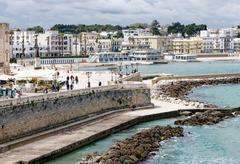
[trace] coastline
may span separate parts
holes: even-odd
[[[180,80],[169,80],[161,81],[154,85],[152,89],[152,98],[157,99],[163,101],[174,103],[182,103],[187,106],[190,106],[194,108],[200,108],[205,109],[207,108],[214,109],[219,107],[216,105],[205,102],[195,101],[190,100],[187,96],[191,93],[194,88],[196,88],[206,86],[214,86],[224,84],[240,84],[240,77],[228,77],[226,78],[202,79],[198,79],[192,80],[194,79],[188,80],[190,79]]]

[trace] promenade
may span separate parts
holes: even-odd
[[[10,164],[22,161],[23,162],[32,163],[53,157],[53,156],[60,155],[85,145],[91,142],[95,141],[113,133],[125,129],[129,127],[137,124],[143,121],[147,121],[147,118],[156,115],[165,113],[170,112],[178,111],[180,109],[190,109],[191,107],[180,104],[174,104],[160,101],[156,100],[152,100],[155,106],[154,108],[137,110],[136,111],[126,110],[122,112],[117,112],[115,113],[96,116],[93,117],[85,123],[83,122],[79,122],[79,126],[75,123],[74,129],[70,127],[56,134],[49,135],[39,139],[22,145],[22,146],[14,148],[4,153],[0,154],[0,164]]]

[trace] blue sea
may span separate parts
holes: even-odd
[[[216,125],[197,127],[185,127],[185,137],[181,138],[175,138],[163,143],[157,154],[143,163],[146,164],[203,164],[240,164],[240,118],[238,117],[232,119],[226,120]],[[143,66],[139,69],[146,74],[154,74],[165,73],[185,75],[194,74],[232,73],[240,73],[240,62],[215,62],[213,63],[210,62],[206,63],[175,63],[168,65],[161,65]],[[173,125],[175,119],[167,119],[165,120],[160,120],[144,123],[115,134],[89,145],[55,160],[48,162],[48,164],[74,164],[89,153],[96,152],[104,152],[113,144],[118,141],[129,137],[135,134],[145,128],[153,127],[157,125]],[[217,105],[220,107],[240,107],[240,85],[219,85],[217,86],[211,86],[196,88],[189,96],[190,99],[195,100],[202,101]]]
[[[231,73],[240,73],[240,61],[220,61],[218,62],[204,62],[184,63],[178,63],[178,62],[166,64],[148,65],[139,65],[138,67],[140,72],[145,75],[150,75],[161,74],[166,73],[164,74],[184,75],[191,75],[210,74]],[[104,71],[108,70],[108,67],[82,67],[78,70],[85,71]],[[130,72],[131,68],[129,68]]]

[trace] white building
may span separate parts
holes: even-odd
[[[233,46],[234,52],[240,52],[240,38],[237,38],[233,39]]]
[[[128,29],[126,30],[122,30],[122,31],[124,38],[124,43],[127,44],[129,43],[129,38],[135,37],[138,36],[149,36],[153,35],[151,34],[149,29],[138,29],[134,30],[132,29]]]
[[[221,52],[232,52],[233,50],[233,40],[237,35],[237,29],[235,28],[223,28],[225,29],[216,30],[212,29],[206,30],[204,30],[200,32],[200,37],[202,38],[203,42],[202,52],[204,53]]]
[[[67,34],[61,35],[56,31],[46,31],[43,33],[37,34],[37,37],[40,54],[41,57],[53,57],[70,56],[72,55],[73,37],[72,35]],[[35,32],[31,31],[14,31],[12,38],[12,43],[11,47],[12,57],[15,58],[33,58],[34,56],[35,50],[34,45],[35,47],[35,40],[36,36]]]

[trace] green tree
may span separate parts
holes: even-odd
[[[31,27],[27,28],[27,31],[35,31],[35,33],[43,33],[44,32],[44,28],[40,26],[33,26],[35,27]]]
[[[117,32],[116,37],[119,38],[123,38],[124,37],[122,31],[120,30],[118,31]]]
[[[157,20],[153,20],[152,24],[151,22],[150,30],[153,35],[160,35],[160,32],[158,28],[159,26],[159,22]]]

